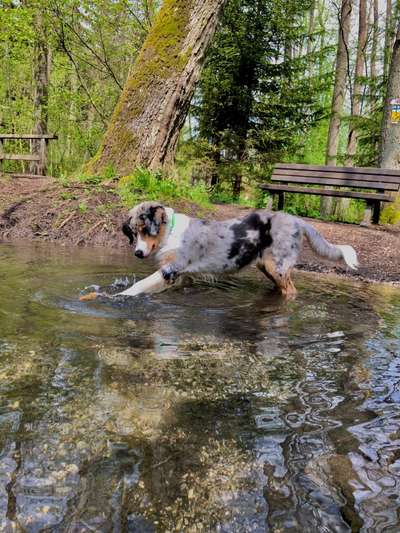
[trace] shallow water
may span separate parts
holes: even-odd
[[[299,298],[287,303],[273,293],[265,281],[250,271],[236,281],[196,284],[151,297],[82,303],[78,299],[80,290],[91,284],[106,286],[152,272],[150,267],[123,254],[42,246],[1,246],[0,258],[0,531],[111,532],[195,531],[236,532],[384,532],[400,532],[400,289],[298,275]]]

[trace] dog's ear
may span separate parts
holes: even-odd
[[[155,212],[154,219],[159,225],[164,224],[166,224],[167,220],[167,214],[165,209],[163,206],[159,205],[156,209]]]
[[[131,227],[130,224],[131,219],[129,218],[124,224],[123,222],[122,229],[121,227],[123,233],[129,238],[129,243],[131,246],[134,242],[134,235]]]
[[[155,206],[157,207],[152,207],[149,214],[149,218],[147,219],[146,224],[148,227],[150,235],[154,236],[158,235],[160,231],[161,225],[167,223],[167,215],[165,209],[162,205]]]

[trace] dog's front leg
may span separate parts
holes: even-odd
[[[150,276],[136,283],[129,288],[122,292],[117,294],[123,296],[136,296],[140,294],[146,293],[148,294],[163,291],[171,285],[173,285],[184,267],[180,264],[176,263],[167,263],[162,269],[157,271]]]
[[[163,271],[159,270],[142,280],[136,283],[129,288],[124,291],[117,294],[119,296],[137,296],[144,293],[153,293],[162,291],[168,287],[168,283],[164,277],[162,272]]]

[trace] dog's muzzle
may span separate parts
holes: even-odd
[[[143,259],[144,258],[144,254],[142,250],[139,249],[135,251],[134,255],[139,258]]]

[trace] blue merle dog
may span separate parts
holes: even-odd
[[[184,273],[220,274],[238,271],[253,263],[268,277],[285,296],[292,296],[297,292],[291,277],[291,272],[297,261],[305,236],[315,254],[332,261],[344,261],[351,269],[356,269],[358,264],[356,252],[350,245],[334,245],[325,240],[311,225],[300,219],[282,212],[273,212],[266,210],[257,210],[240,219],[232,219],[224,221],[206,221],[180,214],[157,202],[147,201],[138,205],[131,210],[122,230],[133,246],[135,257],[144,258],[155,255],[160,267],[154,274],[138,282],[120,294],[129,296],[160,291],[171,285]]]

